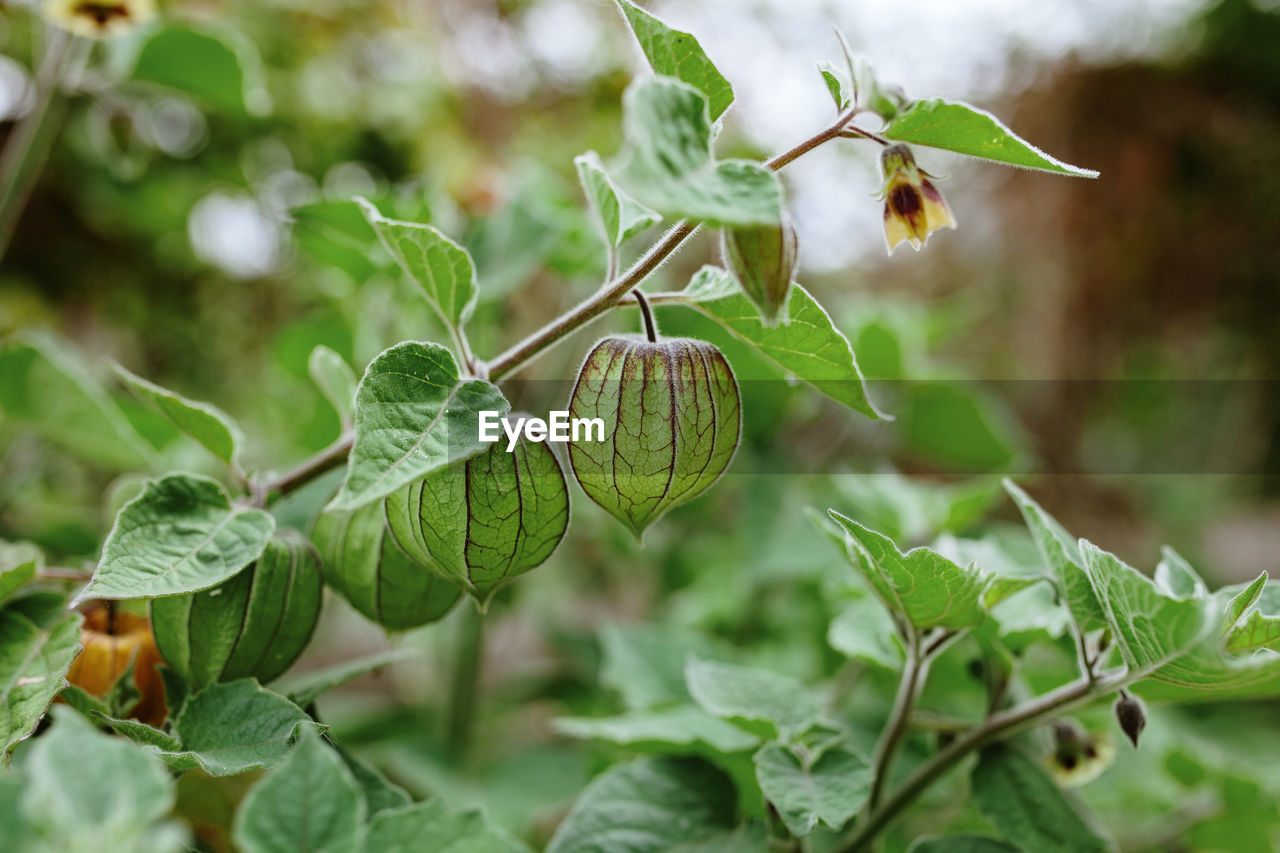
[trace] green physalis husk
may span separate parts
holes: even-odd
[[[194,691],[214,682],[253,677],[264,683],[275,679],[290,667],[309,642],[320,613],[324,580],[315,549],[299,536],[286,532],[272,537],[261,557],[245,569],[214,587],[194,593],[154,599],[151,604],[152,628],[158,649],[168,666],[182,676]]]
[[[518,576],[540,565],[553,553],[566,532],[569,515],[568,487],[557,457],[546,444],[520,439],[508,453],[503,441],[478,454],[453,463],[390,495],[386,501],[388,525],[396,542],[411,557],[431,567],[485,605],[497,591]]]
[[[439,620],[451,610],[462,594],[455,586],[404,553],[388,534],[383,501],[376,501],[352,512],[324,512],[315,522],[311,535],[323,557],[328,583],[362,614],[389,631],[403,631]]]
[[[604,442],[571,441],[568,453],[575,477],[589,497],[628,527],[639,540],[646,528],[670,509],[696,497],[710,487],[728,468],[738,445],[741,428],[741,406],[738,386],[728,362],[713,345],[692,339],[648,340],[638,336],[613,336],[600,341],[588,355],[580,371],[569,404],[570,418],[601,418],[606,425]]]
[[[797,261],[798,249],[796,231],[785,216],[779,225],[726,228],[723,233],[723,253],[726,263],[748,297],[756,306],[766,326],[775,326],[780,312],[787,302]]]

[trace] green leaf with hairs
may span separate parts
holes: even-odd
[[[38,624],[15,607],[0,610],[0,759],[16,744],[30,735],[59,691],[67,684],[65,676],[72,662],[80,650],[80,626],[82,618],[78,612],[68,612],[47,625]]]
[[[353,417],[357,384],[358,380],[354,373],[343,357],[333,350],[323,345],[318,345],[312,351],[308,360],[308,373],[317,387],[344,423],[350,423]]]
[[[492,822],[478,809],[451,812],[438,798],[433,800],[379,813],[369,823],[364,849],[370,853],[412,853],[423,849],[424,841],[430,839],[430,849],[444,853],[530,853],[529,847]]]
[[[903,554],[890,539],[863,526],[833,509],[828,514],[843,528],[845,553],[851,564],[864,575],[888,606],[904,616],[917,628],[939,628],[958,629],[976,627],[988,617],[982,599],[991,579],[974,566],[961,566],[926,547],[913,549]]]
[[[1003,484],[1007,492],[1018,506],[1047,568],[1052,574],[1079,631],[1088,631],[1106,625],[1106,619],[1084,567],[1076,540],[1053,518],[1012,481],[1006,479]]]
[[[1021,849],[1043,853],[1101,853],[1112,849],[1081,816],[1076,807],[1039,765],[1012,746],[999,744],[983,750],[971,776],[973,797],[979,811],[992,822],[1005,838]]]
[[[141,494],[121,509],[103,547],[101,559],[89,585],[77,596],[77,602],[92,598],[125,599],[174,595],[207,589],[233,576],[261,555],[275,527],[272,517],[263,510],[233,505],[221,486],[211,479],[187,474],[170,474],[146,483]]]
[[[1174,598],[1166,594],[1150,579],[1109,553],[1082,539],[1079,546],[1083,564],[1121,655],[1134,673],[1150,673],[1185,653],[1206,637],[1216,624],[1212,611],[1213,601],[1206,598]]]
[[[553,722],[554,729],[561,734],[582,739],[592,739],[626,746],[637,751],[659,751],[669,754],[699,754],[714,753],[727,754],[754,749],[760,742],[758,737],[697,707],[682,705],[659,710],[628,712],[618,716],[597,718],[559,718]]]
[[[119,364],[114,364],[116,373],[135,395],[154,409],[183,433],[194,440],[223,462],[233,467],[236,463],[240,432],[230,416],[210,404],[191,400],[134,374]]]
[[[800,285],[793,284],[787,303],[780,311],[781,322],[774,326],[765,325],[757,308],[743,293],[735,278],[723,268],[704,266],[691,280],[684,290],[675,295],[675,302],[693,309],[724,327],[731,335],[754,349],[777,367],[853,410],[872,418],[885,418],[869,398],[863,377],[849,341],[835,326],[823,307]]]
[[[819,720],[819,710],[816,702],[799,679],[768,670],[693,658],[685,666],[685,677],[689,692],[700,707],[708,713],[735,723],[755,734],[765,737],[779,737],[786,740],[796,737]]]
[[[349,458],[346,478],[330,509],[348,512],[379,499],[441,467],[487,449],[489,445],[479,441],[479,412],[491,410],[503,415],[511,408],[495,385],[482,380],[460,378],[456,362],[448,349],[433,343],[402,342],[385,351],[372,361],[360,382],[356,395],[355,440]]]
[[[353,775],[337,752],[313,731],[304,731],[297,744],[280,764],[271,770],[248,791],[236,814],[232,833],[238,848],[246,853],[275,853],[286,850],[313,851],[328,853],[354,853],[361,848],[361,830],[366,814],[366,805]],[[372,847],[384,852],[386,847]]]
[[[1052,157],[1019,137],[996,117],[969,104],[938,99],[915,101],[897,113],[881,132],[884,137],[894,140],[947,150],[1008,165],[1078,177],[1097,178],[1098,172],[1068,164]]]
[[[282,759],[301,730],[323,728],[300,708],[285,698],[262,687],[251,678],[225,683],[216,683],[188,698],[174,722],[175,733],[182,747],[181,751],[160,751],[161,757],[174,769],[183,770],[199,768],[215,776],[232,775],[253,769],[272,767]]]
[[[636,80],[624,93],[624,131],[626,142],[619,182],[632,197],[670,220],[683,218],[715,225],[776,225],[781,221],[782,191],[776,175],[759,163],[742,160],[715,161],[711,146],[712,132],[706,97],[694,88],[669,76]]]
[[[865,756],[843,745],[838,745],[815,756],[802,753],[776,742],[771,742],[762,747],[754,757],[757,779],[767,799],[774,807],[792,835],[799,837],[809,836],[819,822],[831,829],[838,830],[863,808],[869,794],[874,773],[871,764]]]
[[[625,850],[629,853],[659,853],[680,844],[711,838],[733,830],[737,799],[732,781],[721,771],[698,758],[643,758],[613,767],[596,777],[583,791],[553,837],[545,853],[600,853]]]
[[[372,203],[364,199],[357,199],[368,221],[389,253],[406,274],[417,284],[427,301],[446,323],[452,326],[460,326],[469,318],[478,296],[474,265],[471,256],[464,248],[430,225],[394,220],[383,216]]]
[[[656,74],[677,78],[701,92],[707,99],[711,121],[717,120],[733,102],[734,94],[731,86],[710,60],[699,43],[691,34],[674,29],[628,0],[617,0],[649,63]]]
[[[616,186],[606,171],[597,153],[592,150],[575,158],[575,164],[583,189],[595,215],[596,223],[600,229],[608,246],[615,248],[661,220],[661,216],[636,201]]]

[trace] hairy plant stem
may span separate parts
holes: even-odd
[[[907,660],[887,726],[878,742],[873,760],[873,779],[868,800],[867,808],[872,811],[879,802],[898,747],[907,730],[916,699],[927,677],[930,659],[922,646],[920,632],[912,627],[907,635],[908,643]]]
[[[57,130],[58,120],[61,116],[59,92],[62,83],[72,69],[78,66],[86,56],[88,44],[55,27],[46,27],[48,34],[45,45],[45,52],[35,76],[35,101],[31,109],[14,127],[0,157],[0,259],[6,253],[21,214],[41,172]]]
[[[990,716],[982,723],[959,737],[918,768],[907,781],[861,820],[836,850],[840,853],[855,853],[864,849],[908,806],[924,791],[969,754],[992,742],[1010,736],[1028,726],[1101,696],[1113,692],[1135,679],[1127,670],[1097,675],[1093,681],[1083,678],[1002,712]]]
[[[447,738],[448,752],[455,765],[461,765],[465,760],[471,744],[476,704],[476,697],[483,655],[483,614],[477,605],[469,601],[463,604],[459,619],[457,641],[454,651],[454,665],[450,687]]]
[[[263,506],[272,495],[283,495],[295,490],[328,471],[344,463],[354,443],[354,431],[348,428],[335,442],[284,474],[252,487],[256,503]]]

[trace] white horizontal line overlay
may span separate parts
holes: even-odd
[[[479,415],[478,440],[484,443],[494,443],[500,441],[504,433],[507,438],[506,452],[512,452],[521,437],[534,442],[554,442],[605,441],[605,424],[603,418],[570,418],[568,411],[551,411],[547,420],[541,418],[524,416],[502,417],[498,411],[481,411]]]

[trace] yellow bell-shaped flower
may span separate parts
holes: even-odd
[[[944,198],[934,185],[929,174],[918,168],[910,148],[904,144],[894,144],[882,149],[881,164],[884,177],[884,231],[890,255],[900,243],[908,240],[918,252],[931,232],[941,228],[955,228],[957,223]]]
[[[47,0],[44,4],[45,17],[53,24],[76,35],[88,38],[105,38],[123,34],[148,21],[156,15],[156,6],[154,0]]]

